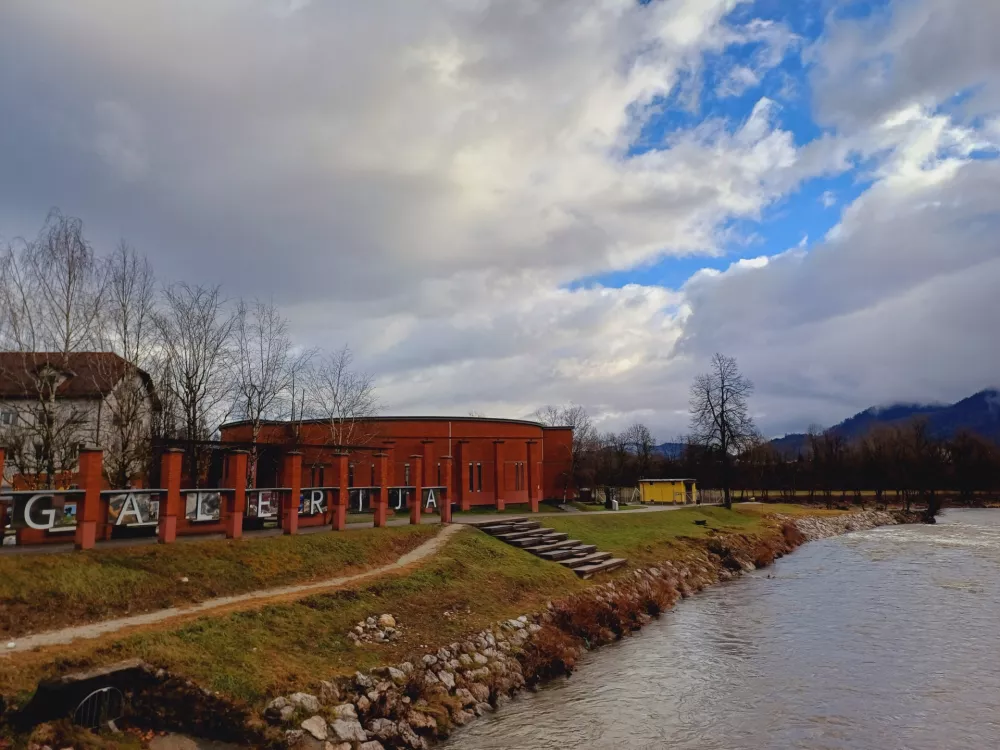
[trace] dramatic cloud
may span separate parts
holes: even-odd
[[[737,356],[759,386],[761,420],[770,431],[837,419],[871,401],[959,396],[987,383],[998,363],[981,322],[997,304],[980,296],[996,278],[997,249],[989,240],[997,204],[995,162],[980,159],[1000,141],[997,57],[988,30],[1000,22],[991,3],[900,0],[864,18],[829,16],[820,37],[806,40],[787,23],[739,0],[468,0],[342,3],[295,1],[12,0],[0,7],[0,234],[33,233],[52,204],[84,219],[96,244],[109,247],[122,235],[149,254],[162,278],[224,283],[229,296],[264,295],[280,303],[304,344],[354,347],[360,363],[377,374],[384,403],[395,412],[524,414],[543,403],[575,401],[589,407],[610,428],[641,418],[666,440],[684,429],[689,378],[717,348]],[[663,286],[640,273],[652,265],[724,256],[774,206],[792,198],[813,179],[847,175],[868,190],[819,190],[808,201],[842,220],[822,243]],[[670,117],[710,94],[724,102],[751,95],[757,102],[677,126]],[[786,120],[782,102],[810,86],[820,135]],[[613,271],[635,283],[579,283]],[[725,66],[705,92],[709,64]],[[797,235],[821,236],[827,228],[805,227]]]

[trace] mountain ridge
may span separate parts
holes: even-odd
[[[902,424],[916,417],[926,417],[931,435],[941,439],[952,438],[959,430],[966,429],[1000,443],[1000,390],[991,388],[983,390],[951,404],[939,404],[899,403],[886,406],[872,406],[823,431],[851,440],[860,438],[876,425]],[[808,442],[808,435],[804,433],[793,433],[771,440],[770,444],[782,453],[791,454],[804,452]]]

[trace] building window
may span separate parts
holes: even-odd
[[[14,421],[14,413],[12,410],[4,409],[0,409],[0,426],[11,426]]]
[[[481,463],[477,463],[477,491],[481,492],[483,488],[483,472]]]
[[[410,486],[410,464],[405,462],[404,467],[404,486]]]
[[[354,486],[355,464],[350,463],[348,467],[348,486]]]
[[[375,463],[371,463],[371,469],[370,486],[376,486],[376,468]]]
[[[443,486],[442,477],[442,468],[440,463],[437,463],[437,486]]]
[[[468,465],[469,470],[468,474],[469,478],[469,486],[468,488],[470,492],[475,490],[474,483],[474,466],[471,461]]]

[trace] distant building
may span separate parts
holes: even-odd
[[[377,417],[365,419],[362,428],[354,429],[349,444],[350,487],[363,488],[376,484],[373,450],[389,453],[388,482],[393,487],[404,488],[414,485],[412,456],[420,456],[423,467],[421,482],[423,488],[452,486],[451,502],[460,508],[496,505],[498,500],[508,505],[576,495],[571,476],[573,431],[571,427],[548,427],[533,421],[476,417]],[[329,481],[323,472],[336,448],[330,421],[307,420],[300,423],[266,422],[261,430],[262,457],[266,455],[267,444],[297,445],[303,453],[303,486],[321,486]],[[220,427],[223,442],[249,441],[252,434],[249,422],[234,422]],[[271,463],[263,459],[256,484],[265,487],[278,481]],[[450,462],[452,472],[449,483],[443,473]],[[451,462],[440,460],[448,455]]]
[[[160,404],[149,374],[131,365],[116,354],[108,352],[0,352],[0,445],[7,449],[6,470],[8,480],[17,475],[22,483],[32,483],[31,477],[45,477],[46,482],[64,484],[71,482],[79,449],[87,444],[104,448],[106,468],[110,463],[129,476],[141,469],[148,452],[148,441]]]

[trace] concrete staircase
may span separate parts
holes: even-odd
[[[596,546],[567,538],[567,534],[543,527],[538,522],[519,517],[509,519],[488,521],[474,524],[477,528],[513,546],[519,547],[545,560],[556,562],[572,570],[580,577],[586,579],[598,573],[614,570],[626,564],[627,559],[613,558],[612,553],[598,551]]]

